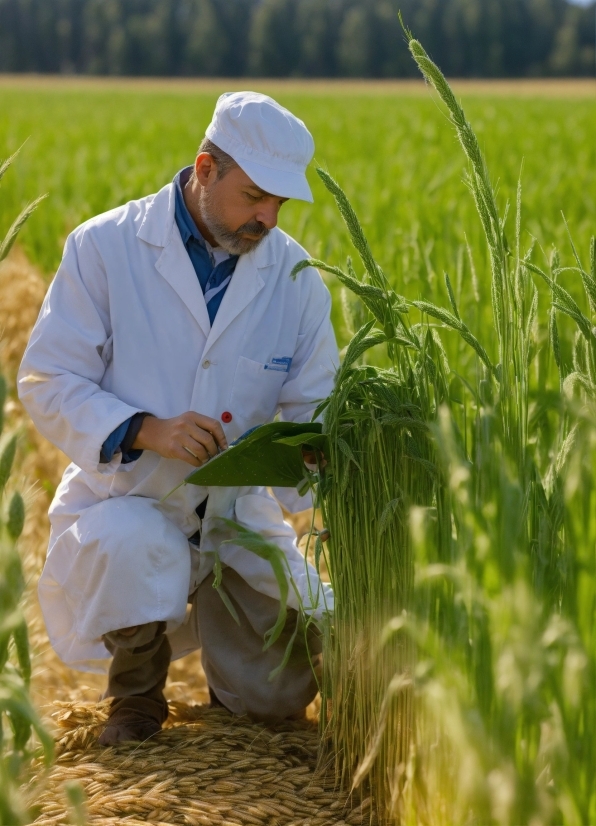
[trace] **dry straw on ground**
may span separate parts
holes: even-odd
[[[103,676],[76,672],[64,666],[50,648],[36,596],[36,584],[44,561],[49,530],[47,512],[51,498],[68,459],[36,432],[14,394],[8,406],[9,424],[21,432],[18,464],[20,489],[27,492],[27,522],[20,544],[27,578],[26,610],[32,647],[33,668],[32,693],[38,707],[57,737],[57,760],[49,772],[36,764],[25,792],[38,809],[37,823],[49,826],[71,823],[64,784],[78,780],[87,797],[86,807],[89,826],[116,824],[215,824],[241,826],[281,825],[324,826],[370,822],[369,800],[346,809],[346,798],[334,792],[332,774],[316,771],[318,736],[314,705],[309,711],[309,720],[267,728],[218,709],[207,709],[208,693],[198,651],[172,664],[166,692],[171,708],[165,730],[147,743],[104,749],[96,746],[96,736],[107,716],[107,702],[98,702],[106,683]],[[17,368],[49,284],[17,248],[0,267],[0,365],[13,387]],[[309,514],[301,514],[295,523],[299,535],[308,530]]]
[[[154,739],[142,744],[103,749],[96,745],[96,735],[106,717],[107,704],[93,705],[63,703],[55,715],[62,732],[58,739],[58,757],[39,795],[33,782],[30,791],[42,811],[36,821],[40,826],[56,826],[65,822],[67,808],[63,785],[70,781],[79,781],[87,794],[87,816],[90,825],[116,823],[220,824],[224,826],[262,826],[273,824],[299,826],[325,826],[361,823],[367,817],[369,800],[351,810],[346,810],[346,799],[334,793],[332,772],[327,779],[316,771],[318,737],[316,722],[294,722],[270,728],[251,723],[245,718],[235,718],[223,710],[173,703],[166,729]]]

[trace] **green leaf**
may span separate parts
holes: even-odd
[[[0,494],[1,494],[9,478],[14,460],[16,451],[17,438],[15,434],[8,442],[4,448],[0,457]]]
[[[490,371],[494,373],[495,369],[490,360],[488,355],[483,347],[462,320],[448,311],[429,302],[423,301],[414,301],[411,303],[424,313],[443,322],[445,325],[458,332],[461,336],[475,351],[480,358]]]
[[[337,443],[340,450],[348,460],[348,461],[353,463],[362,472],[362,468],[357,460],[349,444],[343,438],[338,438]]]
[[[201,467],[195,470],[186,477],[185,483],[206,486],[224,486],[228,487],[261,485],[279,487],[296,487],[304,477],[304,465],[300,446],[303,442],[287,445],[283,440],[296,436],[300,437],[304,436],[307,443],[322,432],[321,423],[301,423],[275,422],[254,428],[226,450]]]
[[[318,259],[308,258],[302,260],[295,265],[294,266],[290,273],[290,277],[295,281],[298,274],[305,269],[313,267],[337,275],[346,275],[338,268],[328,264]]]
[[[31,663],[29,649],[28,630],[24,619],[13,629],[13,637],[21,674],[26,686],[29,684],[31,677]]]
[[[582,281],[592,314],[596,313],[596,281],[592,275],[582,270],[580,270]]]
[[[69,820],[75,826],[86,826],[88,821],[85,808],[86,796],[83,786],[80,782],[71,780],[64,784],[64,788],[71,812],[71,816]]]
[[[388,340],[384,332],[378,331],[373,331],[374,320],[364,325],[355,335],[351,340],[347,348],[338,376],[337,381],[341,384],[341,376],[369,349]]]
[[[554,470],[556,477],[560,477],[565,468],[569,458],[576,446],[579,429],[579,425],[575,424],[567,435],[559,451],[554,464]]]
[[[549,311],[549,335],[551,347],[556,365],[560,373],[562,369],[562,358],[555,310],[552,307]]]
[[[5,259],[13,245],[19,232],[27,220],[37,207],[48,195],[42,195],[37,198],[26,206],[17,217],[9,229],[0,247],[0,262]]]
[[[17,157],[21,151],[24,144],[22,144],[13,154],[3,161],[0,165],[0,181],[4,175]]]
[[[592,342],[595,337],[592,331],[592,325],[590,321],[581,311],[579,307],[568,291],[561,287],[556,281],[535,265],[529,262],[524,262],[524,266],[532,272],[538,275],[548,284],[551,289],[553,296],[552,306],[573,319],[584,337],[587,341]]]
[[[315,541],[314,562],[316,571],[320,576],[320,557],[323,551],[323,544],[320,536],[317,534]]]
[[[306,474],[301,481],[296,485],[296,489],[300,497],[305,496],[311,486],[311,483]]]
[[[328,450],[329,445],[327,436],[323,434],[301,433],[293,436],[276,439],[274,441],[278,444],[288,445],[293,447],[305,445],[310,445],[324,453]]]
[[[212,587],[216,590],[222,601],[236,623],[236,624],[240,626],[240,620],[237,612],[229,597],[222,587],[222,567],[220,558],[217,552],[214,555],[214,579]]]
[[[222,545],[230,544],[238,545],[268,561],[271,566],[280,591],[280,607],[275,625],[265,633],[265,642],[263,650],[267,650],[280,636],[285,626],[287,615],[287,599],[289,591],[289,584],[288,579],[290,575],[287,560],[284,553],[277,545],[268,541],[260,535],[231,520],[221,518],[221,521],[238,532],[238,536],[233,539],[225,540]]]
[[[291,275],[294,279],[297,273],[308,266],[312,266],[335,275],[342,284],[354,294],[359,297],[380,324],[389,326],[391,331],[390,338],[393,331],[393,313],[408,313],[408,307],[405,299],[389,289],[384,289],[360,281],[352,275],[347,274],[337,267],[329,265],[319,259],[307,259],[294,266]]]
[[[17,490],[13,495],[10,502],[8,511],[7,530],[11,537],[16,540],[21,534],[24,526],[25,512],[24,502],[20,493]]]
[[[463,405],[465,400],[463,380],[456,374],[451,380],[449,384],[449,397],[451,401],[461,405]]]
[[[237,612],[229,597],[222,587],[216,584],[214,580],[213,587],[217,592],[225,606],[238,626],[240,626],[240,620]]]
[[[0,374],[0,436],[2,433],[4,421],[4,407],[6,399],[7,393],[7,389],[6,382],[3,376]]]
[[[232,616],[232,618],[236,624],[236,625],[240,625],[240,618],[229,597],[226,593],[223,588],[220,587],[213,583],[213,586],[221,598],[221,600],[228,610]]]
[[[453,310],[453,312],[457,319],[460,319],[460,317],[456,302],[454,293],[450,279],[446,271],[444,275],[446,287],[448,294],[449,299]]]
[[[26,739],[23,743],[24,734],[33,728],[42,746],[44,753],[44,761],[48,766],[53,758],[54,748],[54,741],[41,722],[31,702],[22,680],[14,673],[5,672],[0,674],[0,714],[7,713],[14,720],[18,720],[17,728],[19,740],[17,748],[22,749],[26,744]]]
[[[273,681],[281,673],[288,663],[293,647],[300,625],[300,616],[298,614],[295,628],[287,644],[282,660],[278,666],[270,672],[268,679],[269,682]]]
[[[334,197],[339,210],[348,230],[353,244],[358,252],[370,279],[372,284],[384,289],[387,285],[387,280],[381,269],[375,261],[355,212],[342,189],[334,179],[324,170],[317,167],[316,171],[326,188]]]
[[[15,750],[20,751],[24,749],[30,739],[32,726],[28,717],[23,714],[12,714],[8,717],[13,734]]]
[[[389,526],[402,500],[402,497],[393,499],[386,504],[379,519],[378,528],[379,534],[382,535]]]

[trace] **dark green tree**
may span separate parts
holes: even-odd
[[[414,74],[397,16],[400,8],[408,26],[428,45],[429,52],[448,76],[511,77],[550,75],[594,75],[596,2],[581,8],[565,0],[0,0],[0,71],[145,75],[237,76],[376,77],[406,77]]]

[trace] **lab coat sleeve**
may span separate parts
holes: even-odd
[[[39,431],[84,471],[113,474],[120,464],[122,455],[118,454],[108,463],[99,463],[101,446],[111,432],[139,410],[125,403],[100,386],[106,370],[111,343],[111,328],[107,278],[101,257],[89,230],[84,224],[68,238],[61,264],[47,294],[33,330],[18,373],[17,383],[19,396]]]

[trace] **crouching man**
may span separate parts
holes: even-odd
[[[233,544],[220,544],[235,534],[222,532],[220,517],[230,518],[273,541],[284,551],[306,610],[319,616],[332,598],[302,557],[276,500],[263,488],[204,488],[184,485],[162,503],[163,496],[249,428],[272,420],[277,411],[288,421],[308,421],[319,400],[330,393],[338,357],[330,316],[330,296],[316,270],[305,270],[293,281],[289,272],[307,253],[276,226],[279,210],[289,197],[313,202],[304,172],[315,149],[306,125],[270,98],[250,91],[221,96],[195,161],[160,191],[89,220],[72,233],[30,339],[18,376],[19,395],[39,430],[71,459],[52,503],[49,551],[38,589],[51,644],[65,663],[81,670],[109,670],[106,697],[113,697],[108,723],[99,740],[105,745],[146,738],[157,732],[168,714],[163,692],[170,659],[200,648],[213,703],[267,722],[299,714],[317,693],[310,660],[320,650],[317,635],[298,634],[289,664],[272,683],[267,678],[280,661],[298,620],[299,601],[290,587],[287,627],[277,643],[264,652],[262,639],[277,617],[280,593],[268,562]],[[214,588],[213,564],[218,554],[224,571],[219,589]],[[238,625],[224,602],[231,603],[240,621]]]

